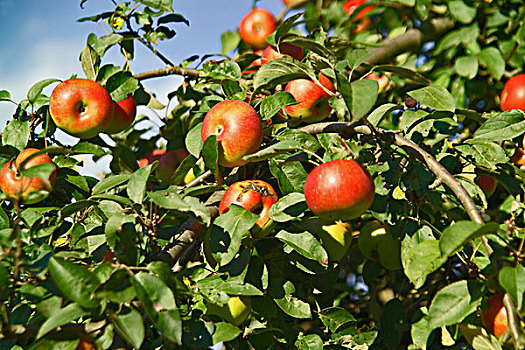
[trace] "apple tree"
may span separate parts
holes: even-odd
[[[85,49],[79,54],[82,71],[33,83],[23,101],[12,101],[8,87],[0,91],[0,102],[16,104],[16,111],[3,129],[0,149],[2,198],[0,210],[0,349],[205,349],[221,342],[226,349],[428,349],[514,349],[525,348],[524,305],[525,183],[523,137],[525,130],[525,5],[522,0],[389,0],[383,1],[283,0],[287,10],[275,17],[262,10],[221,35],[223,54],[194,56],[177,63],[162,53],[162,41],[174,40],[175,27],[191,23],[170,0],[136,0],[79,20],[100,31],[86,35]],[[161,79],[170,75],[184,76],[184,82],[169,94],[171,103],[166,107],[142,83],[149,79]],[[159,133],[136,126],[148,117],[135,114],[135,104],[164,113]],[[111,159],[108,171],[99,178],[83,174],[82,156]],[[152,71],[132,72],[135,46],[142,45],[151,53]],[[107,51],[121,51],[122,60],[108,63]],[[59,129],[76,137],[72,144],[61,141]]]

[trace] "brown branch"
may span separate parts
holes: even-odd
[[[312,134],[324,132],[333,132],[345,134],[352,132],[369,135],[373,134],[388,142],[403,148],[407,148],[415,152],[440,181],[447,185],[455,194],[462,204],[472,221],[483,225],[484,222],[473,200],[461,183],[457,180],[429,153],[412,141],[405,138],[398,134],[391,131],[378,128],[374,128],[374,133],[368,126],[337,122],[332,123],[327,122],[323,123],[312,124],[299,129],[302,131]],[[481,238],[489,256],[493,251],[488,242],[486,237],[482,236]]]
[[[514,341],[514,345],[515,349],[523,349],[525,346],[525,335],[523,330],[521,324],[518,314],[517,307],[509,293],[505,293],[503,298],[503,302],[505,309],[507,313],[508,329]]]
[[[164,68],[159,69],[145,72],[136,74],[135,73],[134,77],[139,80],[143,80],[170,75],[178,75],[197,78],[202,76],[202,72],[198,69],[178,67],[176,66],[169,65]]]

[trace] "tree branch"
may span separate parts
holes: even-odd
[[[178,67],[176,66],[169,65],[164,68],[159,69],[145,72],[136,74],[135,73],[134,77],[139,80],[143,80],[170,75],[178,75],[197,78],[202,76],[202,72],[198,69]]]
[[[462,204],[472,221],[483,225],[484,222],[472,198],[459,181],[454,178],[434,157],[412,141],[405,138],[400,135],[388,130],[376,128],[372,131],[371,128],[365,125],[358,125],[349,123],[333,122],[335,123],[326,122],[308,125],[299,130],[312,134],[326,132],[347,133],[352,131],[357,133],[369,135],[373,134],[388,142],[403,148],[407,148],[415,152],[440,181],[447,185],[455,194]],[[481,238],[489,256],[493,251],[488,242],[486,237],[482,236]]]
[[[508,325],[508,329],[514,341],[515,349],[523,349],[525,346],[525,335],[522,329],[518,315],[517,308],[512,298],[509,293],[505,293],[503,298],[503,302],[507,315]]]

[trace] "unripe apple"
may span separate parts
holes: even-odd
[[[268,44],[266,41],[266,37],[276,29],[276,23],[274,17],[267,9],[257,8],[251,11],[243,17],[239,27],[239,33],[243,41],[255,50],[260,49],[264,49]]]
[[[273,221],[269,216],[270,207],[277,202],[278,197],[272,186],[264,181],[260,180],[246,180],[237,182],[229,186],[222,198],[219,207],[219,214],[226,213],[232,204],[238,205],[247,210],[260,216],[252,230],[252,234],[258,238],[265,236],[269,233]]]
[[[47,197],[54,187],[56,179],[56,170],[50,174],[47,183],[39,177],[35,177],[31,178],[21,175],[19,171],[43,164],[54,164],[51,159],[47,154],[39,154],[26,161],[22,169],[22,163],[28,158],[41,150],[34,148],[27,148],[20,153],[16,158],[6,163],[0,171],[0,189],[13,201],[19,200],[24,204],[33,204],[39,202]]]
[[[364,256],[369,259],[379,261],[382,266],[390,270],[396,270],[402,268],[400,255],[401,245],[400,240],[393,238],[387,226],[382,224],[377,221],[371,221],[364,225],[360,231],[358,242],[359,247]]]
[[[249,297],[245,296],[231,296],[228,302],[221,306],[214,304],[206,302],[207,314],[216,315],[222,318],[228,322],[236,326],[240,326],[249,316],[251,312],[251,302]]]
[[[483,324],[485,328],[489,333],[493,334],[498,338],[502,336],[506,331],[508,326],[507,313],[505,308],[503,304],[503,300],[501,295],[495,295],[487,301],[488,308],[482,311],[482,318]]]
[[[286,55],[298,60],[302,60],[305,56],[302,48],[287,42],[282,42],[279,46],[279,50],[274,46],[269,46],[263,51],[263,55],[262,64],[264,64],[270,61]]]
[[[337,261],[344,257],[350,246],[352,241],[352,228],[350,223],[337,220],[334,224],[334,222],[324,224],[317,233],[317,236],[322,240],[322,245],[327,252],[330,261]]]
[[[502,111],[506,111],[514,109],[525,111],[525,74],[519,74],[509,79],[505,84],[503,89],[501,93],[500,102],[500,106]]]
[[[67,133],[74,136],[85,139],[91,138],[106,130],[111,125],[114,115],[114,104],[107,90],[102,86],[94,81],[86,79],[75,78],[64,81],[55,88],[50,98],[49,106],[50,114],[56,125]]]
[[[363,31],[368,27],[371,22],[370,18],[367,17],[366,14],[373,10],[373,6],[368,6],[364,8],[355,16],[354,21],[356,24],[356,28],[352,29],[354,33],[359,33]],[[343,5],[343,9],[349,16],[359,7],[366,3],[366,0],[347,0]]]
[[[156,170],[156,175],[159,181],[163,184],[167,185],[171,184],[171,179],[173,176],[175,171],[179,165],[190,153],[184,149],[177,150],[169,151],[159,157],[159,164]]]
[[[290,118],[307,122],[318,122],[328,117],[332,109],[329,104],[330,95],[322,88],[309,79],[296,79],[289,82],[285,87],[285,91],[290,93],[299,104],[284,107],[285,112]],[[335,91],[331,82],[325,75],[321,74],[319,77],[319,83],[331,92]]]
[[[108,134],[113,134],[118,133],[123,131],[131,126],[135,118],[136,114],[136,102],[131,94],[127,98],[114,103],[114,117],[110,125],[104,132]]]
[[[491,196],[495,191],[497,184],[497,180],[492,177],[488,175],[482,174],[480,174],[477,178],[476,183],[482,190],[487,198]]]
[[[247,163],[242,157],[253,153],[260,149],[262,141],[263,133],[261,120],[254,108],[245,102],[236,100],[227,100],[218,103],[209,110],[204,119],[201,130],[201,134],[203,142],[211,135],[216,135],[219,146],[219,158],[218,162],[221,166],[230,167],[242,166]]]
[[[305,181],[304,192],[307,204],[313,213],[323,219],[330,220],[350,220],[358,217],[366,211],[371,206],[374,199],[375,189],[373,181],[369,173],[355,161],[351,160],[333,160],[318,166],[312,170]]]

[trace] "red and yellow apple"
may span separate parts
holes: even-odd
[[[51,116],[57,126],[68,134],[84,139],[95,137],[100,133],[106,131],[111,124],[114,117],[114,104],[108,91],[102,86],[94,81],[86,79],[75,78],[64,81],[55,88],[50,98],[49,107]]]
[[[368,27],[371,22],[370,18],[365,15],[373,10],[373,6],[367,6],[361,10],[354,18],[354,22],[356,26],[353,30],[354,33],[359,33],[363,31]],[[350,15],[359,7],[366,3],[366,0],[347,0],[343,5],[343,9],[346,14]]]
[[[108,134],[113,134],[118,133],[123,131],[131,126],[135,118],[136,114],[136,102],[131,94],[127,98],[114,103],[114,115],[113,119],[111,123],[104,132]]]
[[[263,133],[261,120],[254,108],[244,101],[232,100],[227,100],[218,103],[209,110],[204,119],[201,131],[201,135],[203,142],[212,135],[216,135],[219,146],[219,158],[218,162],[221,166],[230,167],[242,166],[247,163],[242,157],[253,153],[260,149],[262,141]]]
[[[46,181],[39,177],[34,177],[30,178],[20,174],[20,170],[25,170],[43,164],[54,164],[50,157],[46,154],[39,154],[32,157],[31,156],[41,151],[39,149],[33,148],[27,148],[20,153],[16,158],[6,163],[0,171],[0,189],[5,193],[7,197],[14,201],[19,201],[24,204],[33,204],[39,202],[47,197],[54,187],[56,179],[56,170],[51,173]],[[30,157],[32,158],[26,161]]]
[[[311,80],[302,78],[290,81],[285,87],[285,91],[291,94],[298,103],[299,104],[283,107],[287,115],[294,120],[308,122],[318,122],[328,117],[332,109],[329,104],[330,94]],[[333,85],[329,78],[322,74],[319,75],[319,81],[326,89],[332,92],[334,91]]]
[[[484,174],[480,174],[477,178],[476,183],[482,190],[487,198],[491,196],[494,192],[496,188],[497,184],[497,180],[492,177],[488,175]]]
[[[333,160],[320,165],[314,168],[309,174],[305,182],[304,191],[306,201],[311,211],[316,215],[323,219],[330,220],[350,220],[358,217],[366,211],[371,206],[374,199],[375,191],[374,183],[369,173],[358,162],[351,160]]]
[[[525,74],[518,74],[509,79],[505,84],[503,89],[501,93],[500,102],[500,106],[502,111],[506,111],[514,109],[525,111]]]
[[[229,186],[222,198],[219,207],[219,214],[226,213],[232,204],[238,205],[247,210],[260,216],[252,230],[252,234],[258,238],[265,236],[269,233],[273,221],[269,216],[270,207],[278,201],[278,197],[272,186],[266,182],[261,180],[246,180],[237,182]]]
[[[358,243],[360,250],[367,259],[379,261],[380,264],[387,269],[392,270],[397,270],[402,268],[401,259],[401,241],[392,236],[387,225],[383,225],[378,221],[374,220],[366,224],[361,228],[359,236]]]
[[[222,318],[226,321],[236,326],[240,326],[249,316],[251,312],[251,301],[249,297],[245,296],[231,296],[229,300],[226,304],[222,305],[217,305],[209,302],[205,302],[207,309],[206,313],[212,315],[216,315]]]
[[[495,295],[487,301],[487,309],[482,311],[482,321],[485,328],[488,332],[494,335],[499,338],[506,332],[508,325],[507,313],[503,303],[502,295]]]
[[[267,36],[273,32],[276,28],[276,23],[274,17],[267,9],[257,8],[251,11],[243,17],[239,27],[239,33],[243,41],[254,49],[254,50],[263,49],[269,45],[266,41]]]
[[[352,241],[352,228],[350,223],[338,220],[336,221],[323,224],[321,228],[317,233],[317,235],[321,240],[322,244],[328,255],[329,261],[337,261],[344,257],[350,246]]]
[[[389,80],[389,78],[385,75],[378,76],[378,75],[372,72],[365,76],[366,79],[370,79],[376,81],[378,84],[379,88],[378,93],[380,93],[384,91],[388,88]]]

